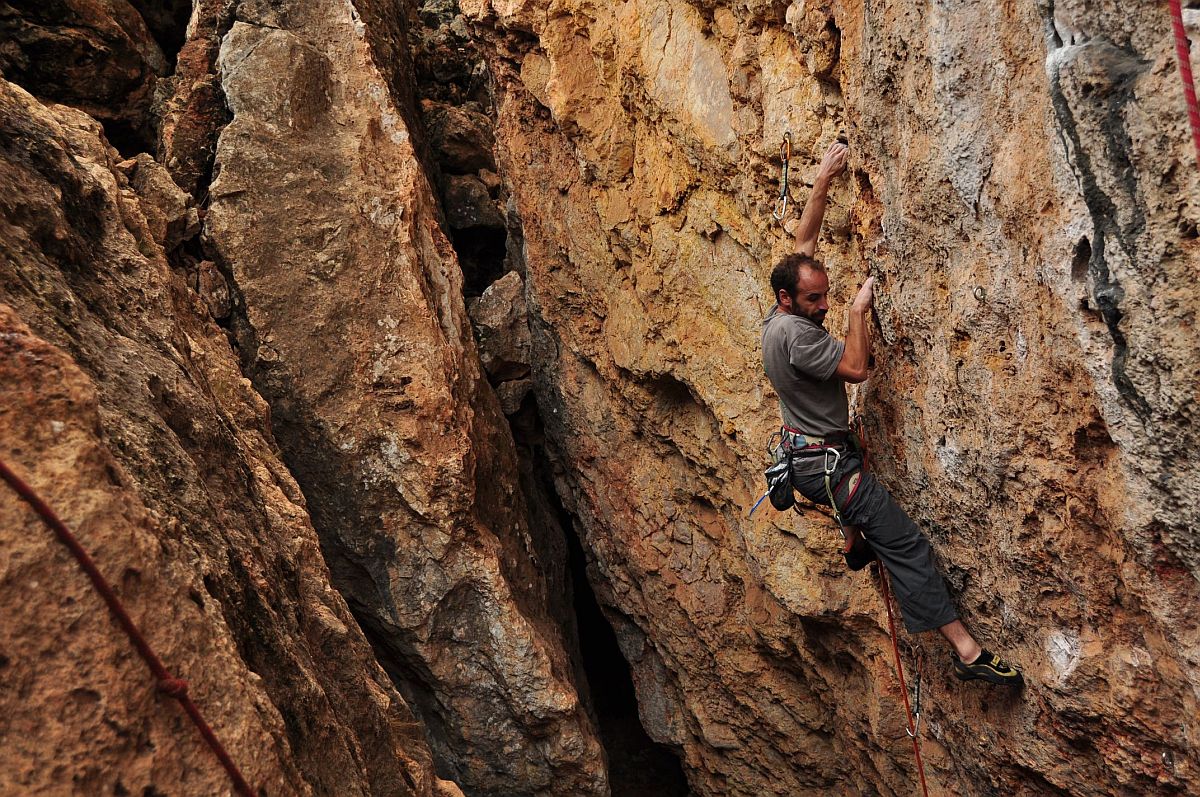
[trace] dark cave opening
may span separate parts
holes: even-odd
[[[578,628],[579,653],[587,680],[587,690],[602,742],[607,752],[611,793],[625,797],[685,797],[689,790],[679,757],[667,746],[653,741],[642,726],[629,664],[622,655],[613,628],[604,616],[587,578],[585,553],[574,529],[567,526],[566,534],[575,616]]]
[[[99,119],[103,129],[105,138],[112,147],[116,149],[122,158],[132,158],[143,152],[154,153],[156,149],[155,143],[147,126],[138,127],[123,119],[110,119]]]
[[[463,276],[463,292],[465,298],[479,297],[487,287],[505,274],[505,268],[508,234],[504,228],[476,227],[460,230],[451,230],[451,239],[458,257]]]
[[[130,0],[130,4],[140,15],[151,35],[155,40],[170,66],[174,68],[179,53],[186,41],[187,29],[193,10],[192,0]]]
[[[587,555],[572,517],[559,495],[540,408],[532,392],[509,419],[523,474],[521,485],[531,508],[531,528],[539,550],[539,560],[548,563],[546,575],[549,588],[551,617],[564,628],[563,641],[572,660],[578,691],[594,722],[607,755],[611,792],[616,797],[683,797],[690,794],[680,759],[670,746],[652,740],[641,723],[630,666],[620,649],[614,628],[602,611],[587,575]]]

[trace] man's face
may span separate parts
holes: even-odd
[[[823,271],[810,268],[801,268],[798,275],[796,296],[791,298],[783,289],[779,293],[780,307],[786,312],[807,317],[822,327],[828,310],[829,283],[827,274]]]

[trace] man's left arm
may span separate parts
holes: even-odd
[[[826,208],[829,185],[832,179],[844,171],[848,149],[844,143],[834,142],[825,153],[810,196],[795,228],[795,252],[812,257],[815,253],[817,242]]]

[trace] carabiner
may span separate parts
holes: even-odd
[[[840,462],[840,453],[836,448],[830,447],[826,447],[824,457],[824,473],[827,477],[834,474]],[[830,455],[833,455],[833,462],[830,466]]]
[[[782,222],[786,216],[789,202],[788,189],[788,181],[791,150],[791,136],[790,131],[785,131],[780,149],[780,156],[782,164],[782,169],[780,187],[780,194],[772,214],[773,219]]]

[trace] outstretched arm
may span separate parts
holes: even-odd
[[[795,252],[812,257],[814,254],[826,207],[828,190],[831,180],[845,170],[847,151],[846,145],[839,142],[833,142],[825,153],[810,196],[801,215],[799,223],[794,227],[796,239]]]

